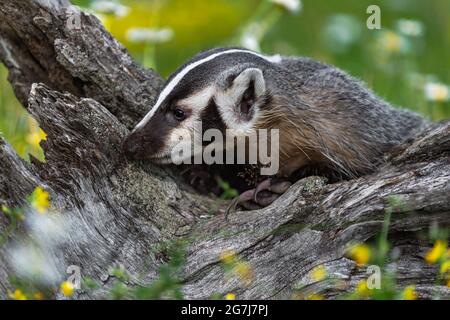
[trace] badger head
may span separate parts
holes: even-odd
[[[127,156],[134,159],[146,159],[159,163],[170,163],[173,148],[182,141],[204,146],[201,140],[204,132],[209,129],[217,129],[224,133],[228,128],[240,135],[253,129],[262,109],[266,107],[270,100],[268,84],[265,78],[265,73],[273,63],[273,59],[244,49],[215,49],[206,52],[200,53],[171,75],[159,96],[157,101],[150,111],[126,138],[123,144],[123,149]]]

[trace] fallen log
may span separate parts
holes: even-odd
[[[388,238],[399,251],[394,265],[397,271],[398,286],[404,286],[414,283],[420,298],[450,297],[450,289],[435,282],[438,267],[426,264],[423,257],[431,245],[427,239],[419,239],[416,234],[437,223],[443,227],[450,227],[450,121],[434,124],[416,138],[399,146],[386,157],[386,163],[376,173],[353,180],[330,184],[320,177],[310,177],[300,180],[270,206],[259,210],[234,213],[225,221],[221,203],[216,197],[200,195],[182,180],[175,169],[127,160],[120,151],[121,141],[154,101],[164,81],[155,71],[144,69],[134,62],[124,47],[111,36],[94,16],[79,11],[66,1],[0,0],[0,58],[9,70],[9,79],[20,102],[35,118],[47,134],[47,140],[42,143],[46,159],[44,164],[33,158],[30,163],[23,162],[5,140],[0,139],[0,203],[12,207],[22,206],[27,196],[40,184],[50,193],[53,210],[73,219],[65,240],[56,258],[62,275],[70,265],[80,266],[82,275],[101,283],[101,289],[94,292],[78,291],[76,297],[81,299],[102,298],[117,280],[111,273],[111,266],[121,265],[131,276],[126,285],[132,286],[148,284],[157,279],[159,267],[168,261],[160,244],[182,240],[186,242],[186,261],[180,273],[184,297],[198,299],[233,291],[240,299],[280,299],[292,297],[299,286],[333,299],[353,290],[360,280],[367,277],[365,268],[359,267],[345,255],[351,243],[365,241],[377,235],[382,227],[390,196],[399,199],[405,206],[393,208]],[[253,280],[244,286],[239,279],[228,279],[221,264],[221,253],[231,249],[251,266]],[[11,287],[7,277],[15,273],[9,261],[10,254],[5,246],[0,248],[0,298],[5,298]],[[340,280],[339,284],[311,280],[310,271],[323,264],[331,276]],[[0,215],[0,232],[6,231],[8,220]],[[10,242],[20,241],[20,233],[11,237]]]

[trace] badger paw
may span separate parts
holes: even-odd
[[[225,215],[226,220],[229,214],[235,212],[238,206],[248,210],[254,210],[262,208],[267,206],[274,202],[280,195],[287,191],[292,184],[287,180],[279,178],[269,178],[257,184],[256,188],[248,190],[242,193],[231,202],[227,209]]]

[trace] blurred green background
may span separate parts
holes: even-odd
[[[433,120],[450,118],[450,1],[446,0],[343,0],[339,1],[307,0],[157,0],[142,1],[136,0],[108,1],[78,0],[73,2],[84,10],[96,14],[108,30],[124,44],[135,58],[147,67],[152,67],[166,77],[187,59],[197,52],[214,46],[233,45],[243,46],[269,54],[298,55],[308,56],[335,65],[364,80],[377,94],[393,104],[414,110]],[[11,143],[21,156],[27,159],[29,153],[42,160],[44,159],[38,143],[45,135],[17,101],[6,78],[7,72],[2,65],[0,71],[0,132]],[[381,30],[369,30],[365,24],[370,14],[366,13],[368,6],[377,4],[381,10]]]

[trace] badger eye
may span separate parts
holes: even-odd
[[[181,109],[178,108],[174,110],[174,117],[178,120],[180,121],[184,119],[185,117],[185,112]]]

